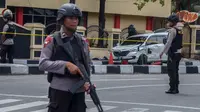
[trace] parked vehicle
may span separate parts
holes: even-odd
[[[141,65],[142,64],[146,64],[160,60],[164,62],[168,61],[167,60],[167,56],[168,55],[164,54],[161,59],[160,58],[160,54],[164,48],[164,46],[163,42],[167,37],[168,33],[167,32],[164,32],[160,33],[153,33],[141,34],[128,37],[127,39],[120,44],[113,48],[112,51],[114,62],[118,62],[122,60],[123,59],[127,59],[129,63],[136,63]]]

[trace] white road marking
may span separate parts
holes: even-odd
[[[34,102],[22,104],[11,106],[0,108],[0,112],[6,112],[13,111],[17,110],[24,109],[32,107],[39,106],[47,104],[47,102],[41,101],[36,101],[38,102]]]
[[[103,79],[93,80],[91,81],[98,82],[113,81],[144,81],[151,80],[149,81],[153,80],[151,81],[156,80],[162,80],[158,78],[143,78],[141,79]]]
[[[176,108],[187,109],[196,110],[200,110],[200,108],[196,107],[181,106],[173,105],[166,105],[158,104],[142,103],[129,102],[117,101],[105,101],[101,100],[102,103],[106,103],[121,104],[136,105],[147,106],[162,107]],[[48,104],[48,102],[34,102],[32,103],[22,104],[14,106],[4,108],[0,108],[0,112],[1,112],[5,109],[7,110],[13,108],[13,109],[15,108],[24,107],[22,108],[27,108],[31,105],[35,105]],[[33,96],[23,95],[15,95],[13,96],[23,97],[29,97],[27,98],[31,97],[32,98]],[[11,94],[0,94],[3,96],[12,96]],[[35,96],[33,97],[36,98],[42,98],[45,96]],[[91,102],[93,101],[89,99],[88,99],[85,100]],[[0,101],[5,103],[6,101],[6,100],[2,101],[4,100],[0,100]],[[16,101],[20,101],[18,100],[13,100],[13,102]],[[9,100],[7,100],[8,104],[9,102]],[[198,84],[194,84],[192,85],[196,85]],[[47,99],[46,95],[45,98],[46,99]],[[25,105],[30,105],[28,106],[28,107]],[[190,85],[192,84],[187,84]],[[6,110],[5,112],[7,112]]]
[[[142,108],[132,108],[127,110],[121,111],[124,112],[145,112],[149,110],[150,109]]]
[[[33,111],[30,112],[47,112],[48,110],[48,108],[45,109]]]
[[[0,104],[12,103],[15,102],[20,101],[22,100],[14,99],[7,99],[3,100],[0,100]]]
[[[133,88],[148,87],[159,87],[168,86],[168,84],[157,84],[153,85],[139,85],[125,86],[116,86],[112,87],[98,88],[98,86],[96,90],[100,91],[101,90],[105,90],[116,89],[120,89]],[[48,97],[46,95],[42,96],[37,96],[27,95],[23,95],[9,94],[0,94],[0,96],[7,96],[18,97],[33,98],[39,98],[44,99],[42,98],[47,99]],[[200,86],[200,84],[196,83],[198,84],[179,84],[182,86]]]
[[[116,86],[112,87],[100,88],[97,87],[96,91],[97,90],[101,90],[116,89],[131,88],[146,87],[157,87],[168,86],[168,84],[157,84],[153,85],[140,85],[126,86]],[[20,97],[35,98],[46,98],[44,99],[48,98],[46,95],[42,96],[37,96],[27,95],[23,95],[9,94],[0,94],[0,96],[5,96]],[[186,86],[199,86],[200,84],[181,84],[179,85]]]
[[[156,84],[152,85],[139,85],[125,86],[116,86],[110,87],[98,88],[98,86],[96,90],[105,90],[118,89],[132,88],[148,87],[157,87],[168,86],[168,84]],[[181,84],[179,85],[186,86],[199,86],[200,84]]]
[[[200,110],[200,108],[196,107],[191,107],[183,106],[169,105],[156,104],[144,103],[140,103],[130,102],[116,101],[109,101],[101,100],[102,103],[106,103],[121,104],[125,104],[134,105],[147,106],[162,107],[177,108],[184,109],[199,110]],[[85,101],[91,101],[93,100],[88,100],[88,99]]]
[[[45,96],[37,96],[27,95],[23,95],[9,94],[0,94],[0,96],[6,96],[19,97],[32,98],[45,98],[45,99],[49,97]]]
[[[167,84],[159,84],[155,85],[140,85],[126,86],[116,86],[110,87],[98,88],[98,86],[96,90],[105,90],[118,89],[131,88],[144,87],[154,87],[163,86],[167,86]]]
[[[181,111],[175,111],[171,110],[167,110],[163,112],[183,112]]]
[[[103,110],[106,111],[116,108],[118,107],[114,106],[102,106]],[[87,112],[98,112],[97,108],[95,107],[93,108],[87,109]]]

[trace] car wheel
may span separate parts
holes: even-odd
[[[140,55],[138,60],[137,63],[139,65],[147,64],[148,63],[147,60],[148,57],[144,54]]]

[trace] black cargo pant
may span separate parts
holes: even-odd
[[[85,95],[85,93],[84,92],[80,93],[77,93],[73,95],[71,93],[64,91],[57,90],[52,88],[49,88],[49,96],[50,102],[48,106],[48,112],[86,112]]]
[[[0,62],[2,63],[6,63],[6,56],[7,56],[9,63],[13,63],[13,58],[14,50],[13,46],[15,45],[1,45],[1,47],[0,54],[1,58]]]
[[[172,90],[176,89],[179,84],[179,71],[178,73],[179,69],[179,63],[181,59],[182,55],[181,57],[181,53],[173,53],[173,54],[168,56],[167,66],[168,70],[169,81],[170,89]]]

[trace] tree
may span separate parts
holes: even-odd
[[[158,1],[158,0],[138,0],[134,3],[137,7],[139,11],[140,10],[146,5],[146,3],[150,2],[154,2]],[[160,3],[163,7],[165,2],[164,1],[166,0],[160,0],[159,1]]]
[[[200,5],[200,0],[172,0],[172,12],[176,12],[182,10],[194,11],[194,5],[198,5],[196,4]],[[151,2],[155,2],[160,1],[158,2],[162,5],[160,6],[164,6],[165,4],[165,0],[137,0],[134,4],[137,6],[138,10],[142,10],[142,8],[147,4],[145,3]]]

